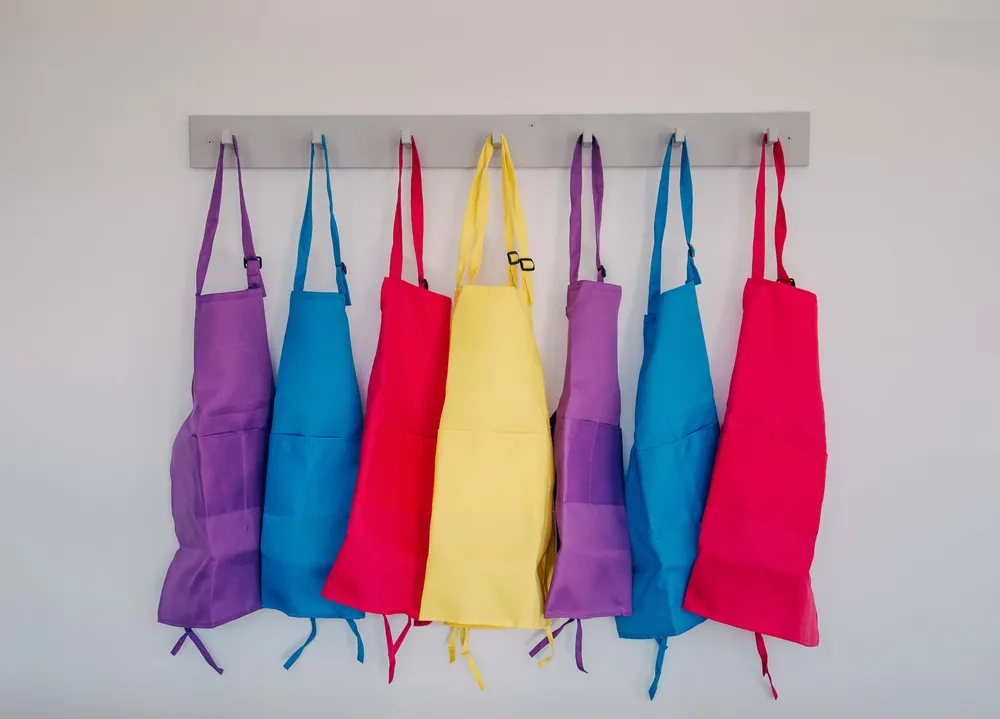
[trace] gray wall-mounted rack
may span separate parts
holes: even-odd
[[[569,168],[575,142],[581,133],[599,138],[605,167],[659,167],[668,139],[673,132],[687,136],[693,165],[709,167],[750,167],[758,165],[761,133],[780,137],[788,166],[809,165],[810,116],[808,112],[778,112],[766,113],[629,114],[573,115],[404,115],[278,116],[194,115],[189,118],[191,168],[215,168],[219,144],[234,133],[239,138],[243,167],[252,169],[308,168],[310,147],[315,131],[326,134],[332,168],[396,168],[400,137],[412,133],[417,142],[423,168],[474,168],[483,143],[491,133],[506,135],[517,168]],[[232,156],[227,154],[227,166],[234,165]],[[679,162],[680,153],[675,153],[674,162]]]

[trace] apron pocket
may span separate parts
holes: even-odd
[[[624,505],[624,468],[622,434],[620,426],[580,419],[558,417],[556,425],[555,440],[557,471],[558,498],[563,502],[614,505]]]
[[[674,442],[647,449],[640,449],[636,451],[637,477],[648,515],[650,536],[663,566],[689,566],[696,556],[699,531],[713,469],[719,435],[719,426],[714,422]]]
[[[267,427],[257,428],[195,437],[204,503],[204,514],[208,517],[260,507],[262,503],[267,450]]]
[[[348,514],[353,500],[360,455],[360,437],[312,437],[272,432],[268,456],[265,513],[271,515],[303,517]]]
[[[371,423],[366,428],[362,448],[363,456],[362,469],[364,481],[359,483],[357,503],[364,503],[367,508],[375,508],[400,514],[421,516],[425,525],[429,522],[434,478],[437,439],[433,436],[426,436],[398,428],[388,423]]]
[[[453,509],[475,514],[488,513],[517,513],[537,516],[551,510],[553,475],[551,440],[548,433],[514,433],[454,430],[441,428],[438,440],[434,496],[447,498],[446,512]]]

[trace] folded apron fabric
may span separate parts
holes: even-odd
[[[269,447],[261,545],[261,581],[264,607],[279,610],[292,617],[310,618],[312,630],[304,644],[289,657],[284,668],[289,669],[316,635],[316,618],[344,618],[355,636],[358,662],[364,661],[363,645],[355,621],[365,615],[361,611],[321,597],[324,580],[344,540],[357,475],[363,419],[346,312],[350,299],[333,208],[326,137],[322,138],[331,231],[338,292],[317,292],[304,289],[312,236],[312,200],[315,145],[311,148],[308,194],[299,240],[297,262],[278,374]]]
[[[389,658],[389,682],[394,678],[396,654],[419,611],[428,551],[437,431],[444,399],[451,315],[451,297],[429,291],[423,268],[423,198],[418,149],[411,137],[412,157],[410,209],[418,282],[416,286],[402,279],[403,257],[402,191],[403,145],[399,144],[399,175],[389,274],[383,281],[381,292],[382,322],[368,390],[357,485],[345,541],[322,589],[326,598],[373,613],[406,615],[407,621],[396,640],[392,638],[387,615],[383,618]]]
[[[604,185],[600,148],[596,136],[592,142],[592,181],[595,222],[597,280],[580,280],[582,167],[583,136],[577,140],[570,171],[570,282],[567,292],[568,346],[563,392],[555,415],[556,521],[558,551],[545,613],[547,618],[569,618],[556,634],[572,620],[577,620],[577,667],[583,672],[581,619],[632,614],[632,575],[630,546],[624,495],[624,461],[620,423],[621,405],[617,355],[618,317],[622,287],[605,282],[606,271],[600,260],[600,234]],[[545,639],[532,650],[533,657],[544,647]]]
[[[635,440],[630,453],[625,492],[633,562],[633,615],[616,619],[619,637],[630,639],[655,639],[658,647],[653,681],[649,690],[650,700],[655,696],[668,638],[684,633],[703,621],[703,617],[681,608],[697,547],[698,537],[719,436],[719,425],[696,291],[701,280],[694,261],[695,251],[692,245],[693,195],[687,141],[683,142],[680,172],[680,199],[688,253],[685,284],[664,292],[660,291],[661,251],[668,206],[670,165],[674,140],[672,135],[664,157],[656,206],[647,311],[643,327],[644,351],[639,378],[635,414]]]
[[[689,611],[754,633],[764,676],[770,679],[763,634],[810,646],[819,644],[818,620],[810,576],[825,486],[827,456],[824,410],[820,380],[816,295],[797,287],[784,268],[782,256],[787,230],[782,194],[786,167],[780,140],[773,149],[778,191],[775,243],[778,281],[765,280],[765,171],[766,141],[763,137],[756,197],[752,271],[743,292],[743,316],[720,444],[699,543],[699,550],[684,605]]]
[[[462,650],[481,689],[483,684],[468,649],[468,632],[473,627],[545,629],[550,636],[549,623],[543,616],[553,559],[552,509],[554,476],[552,447],[542,370],[532,324],[532,291],[525,222],[506,139],[501,138],[504,222],[509,284],[502,286],[474,286],[481,262],[489,199],[488,164],[495,148],[490,136],[482,150],[470,192],[461,237],[444,406],[438,434],[428,557],[419,618],[453,625],[449,657],[454,660],[455,634],[461,635]]]
[[[210,667],[223,674],[193,629],[216,627],[261,608],[260,569],[260,530],[267,443],[274,387],[263,303],[265,293],[261,272],[261,258],[255,254],[243,190],[238,143],[234,136],[232,146],[236,157],[242,224],[242,240],[247,278],[247,290],[213,294],[202,294],[220,213],[225,145],[220,143],[214,186],[197,267],[194,331],[194,369],[192,385],[192,410],[175,437],[170,464],[172,511],[179,547],[166,573],[158,609],[158,622],[184,628],[184,633],[171,652],[176,655],[187,638],[192,640]]]

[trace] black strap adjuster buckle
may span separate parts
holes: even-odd
[[[599,265],[598,264],[597,270],[599,275],[602,279],[606,278],[607,274],[606,270],[603,264]]]
[[[794,278],[789,278],[788,283],[791,287],[796,287],[796,284]]]
[[[424,289],[425,290],[429,290],[429,284],[427,280],[425,279],[419,279],[418,284],[418,286]]]
[[[520,257],[517,251],[507,251],[508,264],[512,266],[519,265],[522,272],[530,272],[535,270],[535,263],[530,257],[520,258]]]
[[[348,270],[346,265],[344,262],[340,262],[337,266],[341,271],[344,275],[346,277],[348,273]]]
[[[262,257],[258,256],[248,258],[244,258],[244,268],[248,270],[248,265],[250,261],[256,261],[258,265],[258,269],[262,267]]]

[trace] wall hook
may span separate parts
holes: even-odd
[[[772,145],[780,139],[778,131],[770,127],[765,130],[765,141],[767,145]]]
[[[323,131],[316,129],[311,129],[311,143],[314,145],[323,146]]]
[[[593,142],[593,133],[589,130],[584,130],[582,133],[582,144],[585,146],[592,146]]]
[[[233,142],[233,134],[230,130],[226,129],[221,132],[220,142],[223,146],[227,146],[232,147],[234,143]]]
[[[502,142],[503,136],[501,132],[495,130],[491,133],[491,137],[493,142],[494,147],[498,149],[502,147]]]
[[[674,128],[673,133],[673,145],[676,147],[681,147],[686,139],[686,134],[682,128]]]
[[[408,128],[404,128],[400,134],[400,141],[405,148],[411,148],[413,143],[413,137],[411,132]]]

